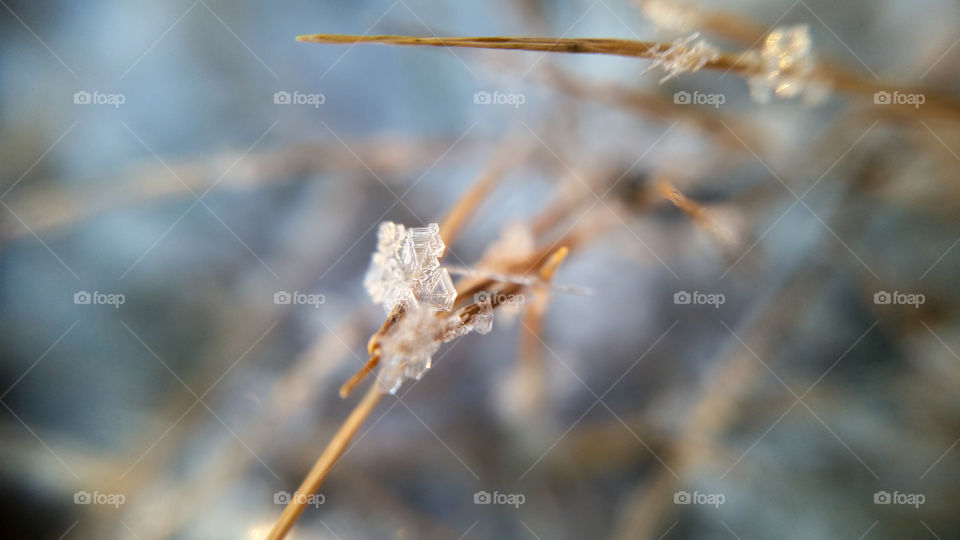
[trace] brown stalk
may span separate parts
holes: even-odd
[[[426,37],[387,35],[363,36],[331,34],[298,35],[297,41],[336,44],[373,43],[412,46],[454,47],[517,50],[585,54],[603,54],[653,59],[670,48],[671,44],[647,41],[601,38],[563,38],[541,37]],[[739,55],[724,53],[704,65],[705,68],[746,70],[751,67],[744,61],[738,62]]]
[[[369,389],[363,398],[334,436],[295,493],[268,535],[266,540],[281,540],[285,537],[305,508],[308,496],[317,492],[327,475],[341,456],[361,425],[373,410],[384,394],[378,385],[374,384]]]
[[[604,54],[639,58],[654,59],[671,48],[671,44],[648,41],[600,38],[564,38],[508,36],[504,37],[426,37],[387,35],[364,36],[333,34],[298,35],[297,41],[336,44],[375,43],[409,46],[455,47],[516,50],[584,54]],[[910,105],[884,104],[883,111],[911,116],[922,115],[935,117],[945,115],[960,120],[960,104],[953,97],[920,89],[869,80],[827,63],[815,71],[813,78],[821,80],[835,89],[872,99],[875,93],[881,91],[923,93],[926,97],[926,103],[920,109]],[[751,55],[744,53],[721,53],[704,64],[702,68],[731,71],[745,78],[760,73],[764,70]],[[684,51],[680,47],[678,55]]]
[[[379,350],[369,357],[368,361],[349,379],[342,385],[339,391],[340,398],[347,398],[350,394],[373,370],[379,364],[380,358]]]
[[[667,180],[664,179],[657,183],[657,190],[662,197],[672,203],[697,223],[703,225],[708,225],[709,223],[706,217],[706,209],[697,203],[689,199]]]

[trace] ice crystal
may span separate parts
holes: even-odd
[[[456,293],[448,271],[440,267],[439,259],[445,248],[437,223],[432,223],[425,227],[405,228],[402,224],[383,222],[378,231],[378,247],[372,258],[364,282],[365,287],[373,300],[382,305],[388,314],[398,305],[415,306],[422,303],[437,311],[448,311],[452,308]]]
[[[659,81],[662,83],[685,72],[696,72],[709,62],[719,57],[719,50],[707,41],[699,39],[699,33],[694,33],[689,36],[673,41],[667,49],[655,53],[653,62],[646,72],[660,66],[668,73]]]
[[[477,295],[475,302],[479,308],[468,313],[465,307],[456,313],[450,313],[457,295],[448,270],[439,264],[445,247],[436,222],[424,227],[408,228],[392,222],[384,222],[379,226],[377,250],[372,256],[370,265],[363,283],[372,299],[383,306],[388,315],[399,305],[404,308],[403,314],[389,331],[379,339],[380,369],[377,379],[383,390],[394,394],[406,379],[420,379],[432,364],[432,357],[442,343],[471,332],[486,333],[492,329],[493,306],[489,296]]]
[[[493,307],[491,298],[489,293],[478,293],[476,303],[479,307],[479,311],[471,318],[470,323],[471,330],[475,331],[480,334],[487,334],[492,330],[493,318]]]
[[[815,77],[816,62],[812,49],[812,44],[807,24],[785,27],[777,27],[767,35],[759,53],[753,52],[747,57],[751,62],[760,66],[760,72],[748,79],[751,96],[757,103],[769,103],[772,94],[782,98],[793,98],[802,95],[808,103],[814,104],[823,100],[830,90],[825,82]]]

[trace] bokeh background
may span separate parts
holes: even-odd
[[[498,313],[491,335],[471,335],[441,347],[431,371],[379,405],[290,536],[297,538],[953,538],[960,536],[959,288],[960,135],[956,115],[892,114],[868,98],[836,92],[815,108],[790,99],[758,106],[736,74],[700,71],[661,83],[646,60],[599,56],[297,43],[298,34],[531,35],[671,40],[690,34],[660,28],[644,16],[643,5],[614,0],[449,2],[414,0],[273,3],[248,1],[40,2],[2,0],[0,12],[0,297],[1,513],[7,538],[260,538],[282,510],[277,493],[293,491],[359,397],[340,399],[336,390],[365,360],[365,342],[384,320],[361,286],[382,219],[414,226],[440,220],[480,175],[503,164],[503,179],[470,220],[447,262],[470,268],[509,226],[519,230],[561,199],[560,231],[599,221],[607,228],[574,250],[554,278],[564,288],[534,295],[521,311],[547,307],[534,333],[525,314]],[[777,25],[809,24],[815,53],[852,74],[958,98],[960,5],[949,0],[844,2],[697,2],[695,7],[768,30]],[[696,205],[697,220],[656,193],[664,177]],[[676,104],[678,91],[723,94],[721,107]],[[523,96],[520,106],[475,103],[477,91]],[[724,295],[720,306],[676,303],[682,292]],[[276,304],[278,291],[316,295],[317,304]],[[741,51],[753,44],[703,33],[723,50]],[[481,504],[484,492],[522,498],[523,505]],[[276,103],[276,92],[313,96],[317,104]],[[880,292],[902,293],[886,305]]]

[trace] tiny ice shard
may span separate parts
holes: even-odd
[[[816,65],[808,26],[803,24],[787,27],[777,27],[766,36],[759,55],[755,52],[749,57],[760,66],[760,73],[748,78],[751,96],[757,103],[766,103],[770,101],[771,93],[781,98],[792,98],[802,95],[808,103],[814,104],[823,100],[829,91],[826,82],[815,77]]]
[[[667,49],[656,53],[654,61],[645,72],[648,72],[660,65],[668,73],[659,81],[662,83],[685,72],[696,72],[709,62],[719,57],[718,49],[706,41],[698,38],[700,33],[694,33],[687,37],[673,41]]]
[[[471,318],[469,324],[470,330],[475,331],[480,334],[487,334],[492,330],[493,318],[493,308],[490,293],[484,292],[477,295],[477,301],[476,303],[479,307],[479,311]]]
[[[438,311],[448,311],[452,308],[456,293],[447,270],[440,267],[439,258],[443,253],[445,246],[436,223],[432,223],[425,227],[406,228],[401,224],[385,221],[379,227],[377,251],[373,255],[364,282],[365,287],[373,300],[382,305],[388,314],[398,305],[413,306],[423,303]]]

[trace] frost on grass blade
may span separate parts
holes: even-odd
[[[420,379],[432,364],[432,356],[442,343],[471,332],[487,333],[492,329],[493,307],[489,296],[477,300],[478,310],[465,320],[451,311],[456,297],[456,291],[448,270],[439,264],[445,247],[436,222],[425,227],[407,228],[401,224],[383,222],[378,231],[378,244],[364,280],[364,285],[372,299],[383,306],[388,315],[398,306],[403,306],[404,312],[397,322],[379,341],[381,367],[377,379],[384,391],[394,394],[406,379]]]
[[[666,49],[656,53],[654,61],[648,68],[645,73],[660,66],[668,73],[659,81],[662,83],[685,72],[696,72],[709,62],[716,60],[719,56],[719,50],[707,41],[699,39],[699,33],[694,33],[687,37],[675,40]]]
[[[787,27],[777,27],[767,35],[759,53],[752,51],[749,58],[762,67],[758,74],[748,78],[751,96],[754,101],[763,104],[770,102],[771,94],[781,98],[792,98],[800,96],[809,104],[817,104],[823,101],[829,93],[829,85],[815,75],[817,64],[813,50],[808,25],[795,25]]]

